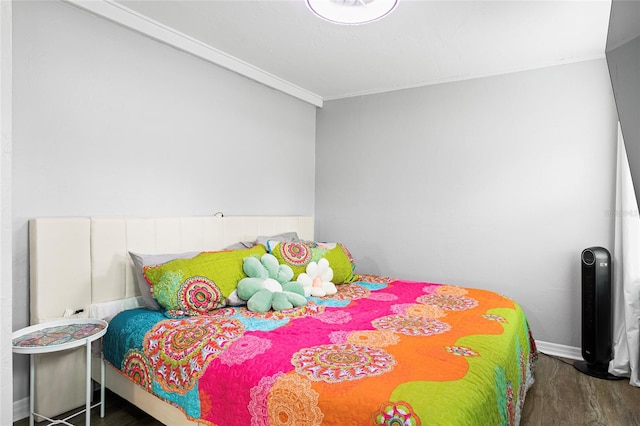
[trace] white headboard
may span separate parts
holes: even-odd
[[[139,294],[133,272],[133,266],[128,251],[149,254],[156,254],[219,250],[241,241],[254,241],[257,236],[268,236],[295,230],[302,239],[314,240],[314,218],[307,216],[239,216],[225,217],[209,216],[205,217],[89,217],[67,218],[36,218],[29,221],[30,255],[30,295],[31,323],[35,324],[61,318],[66,309],[89,311],[90,304],[132,297]],[[76,364],[85,362],[81,352],[67,351],[72,353],[40,357],[36,362],[36,388],[49,389],[57,388],[57,392],[40,392],[36,394],[36,411],[44,415],[54,415],[82,405],[84,401],[83,368]],[[69,384],[62,385],[58,377],[69,377],[64,382]]]

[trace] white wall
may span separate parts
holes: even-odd
[[[528,316],[537,339],[580,348],[580,252],[587,247],[598,244],[612,249],[613,231],[614,174],[617,118],[605,59],[525,72],[329,102],[317,113],[316,172],[316,232],[321,239],[345,241],[358,263],[357,270],[409,279],[448,283],[492,289],[520,301]]]
[[[28,325],[28,219],[37,216],[113,215],[208,215],[220,210],[229,215],[310,215],[314,213],[315,153],[315,107],[147,38],[62,2],[18,2],[14,4],[14,31],[13,252],[13,330]],[[26,357],[14,357],[14,401],[28,396],[28,365]]]
[[[0,372],[0,424],[11,424],[13,415],[12,403],[13,397],[12,375],[13,377],[12,349],[10,344],[12,329],[12,288],[10,284],[12,280],[11,265],[12,238],[11,219],[11,183],[12,107],[12,96],[11,92],[12,82],[12,47],[11,43],[12,25],[12,1],[0,2],[0,241]]]

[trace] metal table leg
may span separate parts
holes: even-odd
[[[105,415],[105,364],[104,359],[101,355],[101,395],[100,412],[100,416],[102,419]]]
[[[29,418],[29,425],[34,426],[34,419],[35,397],[34,391],[35,387],[35,357],[34,353],[29,355],[30,361],[30,390],[29,413],[30,411]]]
[[[85,417],[85,425],[88,426],[90,425],[91,399],[91,341],[87,339],[86,352],[86,399],[85,410],[86,408]]]

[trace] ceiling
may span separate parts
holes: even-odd
[[[396,9],[383,20],[360,26],[342,26],[323,21],[312,14],[303,0],[279,0],[139,1],[120,0],[108,2],[206,46],[226,58],[314,95],[321,101],[506,73],[604,57],[611,4],[611,0],[581,1],[546,0],[460,1],[400,0]]]

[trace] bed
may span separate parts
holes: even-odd
[[[107,365],[106,386],[165,424],[243,425],[392,424],[492,425],[518,424],[527,389],[532,385],[536,348],[524,312],[515,301],[490,291],[436,283],[407,281],[400,278],[369,275],[352,269],[352,274],[339,279],[336,295],[308,298],[307,305],[279,311],[252,312],[245,306],[223,306],[208,310],[206,315],[168,315],[168,310],[152,310],[140,303],[113,316],[103,342],[103,353]],[[253,242],[259,237],[295,232],[310,248],[315,238],[313,217],[264,217],[92,218],[41,218],[30,220],[31,302],[32,324],[58,318],[66,311],[86,316],[97,307],[141,296],[129,251],[153,254],[192,252],[215,252],[241,242]],[[36,396],[36,411],[49,415],[83,405],[84,392],[78,366],[84,362],[82,352],[36,359],[36,387],[53,385],[62,371],[71,378],[58,393]],[[337,245],[346,255],[350,263],[353,259],[345,246]]]

